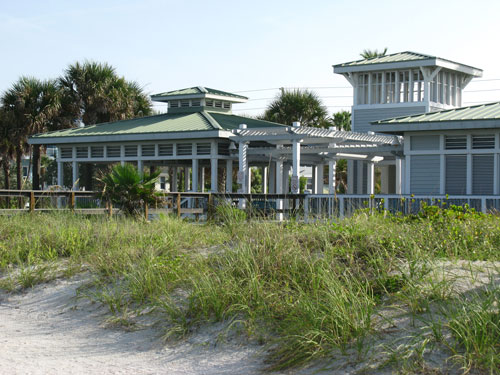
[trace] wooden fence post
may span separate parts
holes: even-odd
[[[177,217],[180,218],[181,218],[181,195],[179,192],[177,195]]]
[[[30,204],[29,209],[32,214],[35,210],[35,198],[34,191],[31,191],[30,194]]]
[[[207,221],[209,221],[213,219],[214,215],[214,206],[213,201],[214,199],[213,194],[210,193],[208,197],[207,216]]]
[[[111,218],[113,213],[112,201],[111,203],[111,201],[107,201],[106,205],[107,205],[108,210],[108,214],[109,218]]]
[[[73,212],[75,208],[75,195],[74,191],[72,191],[70,197],[70,208]]]
[[[145,220],[148,221],[148,205],[145,201],[144,208],[144,210]]]

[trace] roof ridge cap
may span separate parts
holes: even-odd
[[[202,111],[200,112],[199,112],[209,123],[214,129],[219,130],[223,130],[222,126],[220,126],[216,120],[207,112],[206,111]]]

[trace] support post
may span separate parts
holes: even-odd
[[[244,142],[239,142],[239,156],[238,163],[239,161],[238,178],[238,184],[240,185],[239,192],[242,193],[248,193],[247,189],[248,185],[248,175],[247,168],[248,170],[247,149],[248,145]],[[245,199],[239,199],[239,208],[244,210],[245,206]],[[246,129],[248,125],[244,124],[240,124],[238,129]]]
[[[31,191],[30,194],[30,204],[29,209],[31,213],[34,213],[35,211],[35,196],[34,191]]]
[[[79,165],[77,161],[73,161],[72,164],[72,190],[79,190]]]
[[[316,194],[323,194],[324,181],[324,164],[320,164],[317,166],[316,175],[316,190],[317,190]]]
[[[374,167],[375,163],[371,161],[370,160],[367,164],[367,194],[372,195],[375,193],[375,172]]]
[[[184,183],[185,189],[183,190],[187,191],[185,192],[190,191],[190,174],[189,167],[184,167]]]
[[[268,177],[267,172],[268,174],[268,169],[265,165],[263,168],[262,166],[262,192],[263,194],[267,194],[268,192]]]
[[[143,161],[141,160],[137,160],[137,166],[138,172],[142,179],[144,173],[143,168],[144,168]]]
[[[216,158],[211,158],[211,192],[217,192],[218,190],[218,159]]]
[[[275,162],[271,162],[269,168],[269,193],[272,194],[276,193],[276,164]]]
[[[329,160],[329,170],[328,183],[329,181],[328,190],[329,194],[331,195],[335,194],[336,188],[336,162],[335,160],[331,160],[330,162]]]
[[[176,202],[177,208],[177,217],[180,218],[181,218],[181,194],[179,193],[177,193],[177,198]]]
[[[298,194],[300,189],[300,182],[299,184],[300,178],[300,141],[294,140],[292,143],[292,158],[293,158],[292,162],[293,168],[292,172],[291,191],[292,194]],[[300,122],[293,122],[293,127],[300,127]]]
[[[396,157],[396,172],[395,193],[399,195],[403,194],[402,193],[402,164],[403,166],[402,158],[400,157]]]
[[[192,184],[191,189],[193,192],[197,192],[198,190],[198,181],[199,167],[199,163],[198,159],[193,159],[192,162]]]
[[[275,174],[276,187],[276,194],[283,194],[283,162],[281,161],[276,161],[275,164],[275,169],[276,175]],[[283,200],[281,199],[277,199],[276,202],[277,218],[280,221],[284,220],[283,219],[283,212],[278,212],[283,210]]]
[[[172,170],[172,182],[171,187],[172,191],[177,192],[178,190],[178,169],[177,167],[173,167]]]
[[[226,160],[226,193],[232,193],[232,192],[233,186],[232,188],[233,180],[233,161],[231,160]]]
[[[347,160],[347,193],[350,194],[354,194],[354,161],[352,160]]]

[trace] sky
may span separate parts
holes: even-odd
[[[195,86],[203,86],[241,94],[251,98],[247,103],[235,105],[232,111],[237,114],[259,115],[279,92],[279,88],[305,88],[315,91],[331,113],[348,108],[352,105],[352,89],[344,78],[333,73],[332,65],[359,59],[359,54],[365,49],[388,49],[388,53],[411,51],[437,56],[483,69],[483,77],[472,81],[464,91],[463,104],[470,105],[500,100],[500,49],[496,46],[500,33],[500,0],[387,1],[291,0],[286,1],[152,0],[18,1],[0,0],[0,92],[6,90],[22,75],[44,79],[55,78],[63,74],[68,65],[78,61],[91,60],[110,63],[126,79],[136,81],[150,94]],[[165,104],[154,106],[159,111],[166,111]]]

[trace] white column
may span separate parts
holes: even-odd
[[[231,160],[226,160],[226,192],[228,193],[232,193],[233,175],[233,161]]]
[[[177,192],[178,190],[178,169],[177,167],[173,167],[172,170],[172,180],[171,187],[172,191]]]
[[[263,194],[267,194],[268,192],[268,177],[267,172],[268,174],[268,169],[265,165],[263,168],[262,166],[262,192]]]
[[[364,194],[367,193],[363,191],[363,186],[364,178],[363,180],[364,174],[364,162],[360,160],[354,162],[358,163],[357,164],[357,176],[355,177],[357,180],[357,189],[356,194]]]
[[[352,160],[347,160],[347,193],[350,194],[354,194],[354,161]]]
[[[193,192],[197,192],[198,190],[198,177],[199,169],[198,171],[199,163],[198,159],[193,159],[192,162],[192,184],[191,189]]]
[[[205,190],[205,169],[203,166],[200,170],[200,176],[201,188],[201,192],[204,192]]]
[[[312,166],[311,169],[311,174],[312,190],[312,194],[318,194],[317,175],[318,166]]]
[[[396,161],[395,166],[396,164],[395,189],[395,194],[402,194],[402,181],[403,183],[402,168],[403,163],[401,157],[396,157]]]
[[[387,165],[383,165],[385,166],[380,166],[381,176],[381,194],[389,194],[389,166]]]
[[[64,183],[64,171],[63,166],[64,168],[64,163],[60,161],[58,161],[57,164],[57,182],[60,187],[63,187]]]
[[[375,163],[371,161],[367,163],[367,191],[366,193],[371,195],[375,193],[375,168],[374,170]]]
[[[79,190],[79,165],[77,161],[73,161],[72,164],[72,190]]]
[[[125,164],[125,159],[124,161],[125,153],[125,147],[126,146],[122,145],[120,147],[120,158],[121,158],[120,162],[123,167]]]
[[[330,160],[329,163],[328,190],[331,195],[335,194],[336,186],[336,160]]]
[[[323,194],[323,190],[324,184],[323,179],[324,181],[324,164],[319,164],[316,168],[316,190],[317,190],[316,194]]]
[[[239,161],[238,178],[238,182],[240,185],[239,193],[248,193],[247,189],[248,183],[247,178],[248,180],[248,175],[247,171],[248,167],[247,152],[247,144],[244,142],[239,142]],[[238,129],[246,129],[246,124],[240,124]]]
[[[292,194],[296,194],[299,193],[300,166],[300,143],[297,139],[292,142],[292,156],[293,160],[292,161],[293,165],[292,176]],[[300,127],[300,122],[294,122],[292,127]]]
[[[282,185],[283,192],[284,194],[288,194],[290,190],[289,181],[290,183],[289,178],[291,166],[288,164],[283,164]]]
[[[141,160],[137,160],[137,168],[140,176],[142,177],[143,175],[143,161]]]
[[[189,167],[184,167],[184,169],[185,191],[190,191],[190,172]]]
[[[218,159],[216,158],[211,158],[211,192],[217,192],[218,190]]]
[[[272,194],[276,193],[276,164],[275,162],[271,162],[269,168],[269,193]]]
[[[283,174],[284,176],[283,169],[283,162],[281,161],[276,161],[275,164],[275,193],[278,194],[282,194],[284,193],[283,188]],[[283,200],[277,198],[276,203],[276,209],[278,210],[282,210],[283,208]],[[282,219],[283,221],[283,213],[278,213],[277,215],[277,219],[281,221]]]

